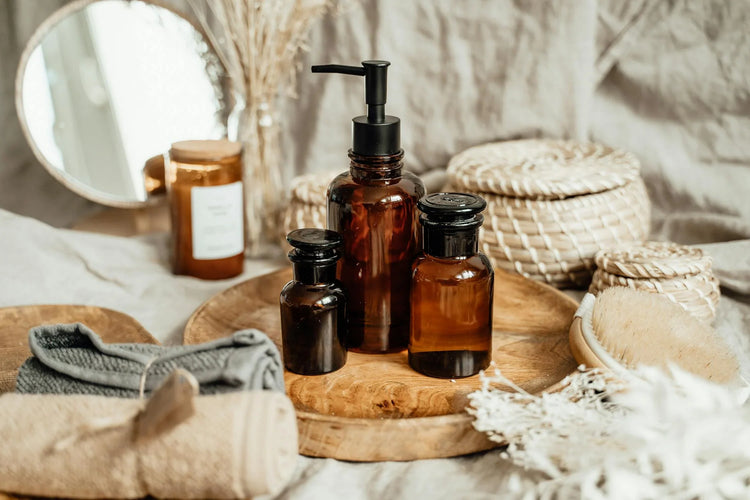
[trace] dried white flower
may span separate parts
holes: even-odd
[[[576,498],[639,499],[750,498],[750,410],[747,387],[738,388],[718,385],[675,368],[668,375],[659,370],[645,367],[635,371],[637,377],[629,381],[627,388],[598,371],[579,371],[566,379],[561,391],[549,394],[531,395],[516,386],[496,369],[494,375],[483,376],[483,389],[471,394],[469,412],[475,416],[474,428],[488,434],[491,440],[509,443],[502,455],[518,465],[548,475],[548,480],[535,484],[534,497],[559,499]],[[515,392],[497,389],[498,385],[512,388]]]

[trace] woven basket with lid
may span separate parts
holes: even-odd
[[[326,171],[327,172],[307,174],[295,178],[292,182],[290,201],[282,216],[281,231],[280,237],[283,241],[283,248],[287,248],[286,234],[295,229],[310,227],[326,228],[326,208],[327,204],[326,195],[329,184],[340,172]]]
[[[667,242],[650,241],[640,244],[632,244],[600,251],[595,258],[597,268],[589,289],[592,294],[613,286],[621,286],[661,294],[700,320],[713,321],[720,296],[719,282],[714,276],[711,269],[712,260],[698,248]]]
[[[633,155],[598,144],[556,140],[521,140],[487,144],[471,148],[453,157],[448,166],[449,185],[445,189],[479,194],[488,201],[483,229],[480,234],[480,245],[496,267],[507,270],[560,287],[589,285],[595,268],[593,259],[597,251],[624,243],[643,241],[649,233],[650,205],[640,173],[640,164]]]

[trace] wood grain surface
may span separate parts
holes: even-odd
[[[410,369],[405,352],[383,355],[369,355],[350,352],[345,367],[335,372],[319,376],[303,376],[286,372],[285,379],[288,394],[297,410],[301,454],[358,461],[403,460],[456,456],[499,446],[471,427],[472,417],[465,413],[468,394],[480,387],[479,376],[453,380],[428,378]],[[577,302],[552,287],[496,270],[494,314],[493,361],[504,375],[527,391],[538,392],[550,388],[577,367],[568,345],[568,330],[577,307]],[[243,282],[209,299],[195,312],[186,325],[183,341],[187,344],[206,342],[246,328],[257,328],[266,332],[281,350],[279,294],[285,283],[291,279],[291,267]]]
[[[0,393],[14,390],[16,376],[19,368],[31,354],[28,345],[28,331],[35,326],[48,324],[81,322],[100,335],[103,340],[108,343],[134,342],[159,344],[157,340],[150,335],[136,320],[125,314],[109,309],[94,306],[72,305],[32,305],[0,308]]]

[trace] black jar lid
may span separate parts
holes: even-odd
[[[334,231],[317,228],[304,228],[291,231],[286,237],[287,241],[295,248],[287,255],[292,262],[300,262],[324,264],[336,262],[341,256],[340,251],[343,241],[341,235]]]
[[[418,203],[418,207],[423,214],[421,221],[429,225],[446,227],[465,228],[469,228],[481,225],[483,218],[480,214],[486,207],[486,200],[476,195],[464,193],[449,192],[447,193],[436,193],[425,196]]]

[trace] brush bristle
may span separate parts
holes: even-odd
[[[641,365],[655,366],[665,368],[671,363],[683,369],[713,381],[725,383],[736,379],[739,373],[739,362],[723,339],[709,326],[696,319],[678,305],[657,294],[620,287],[610,287],[598,295],[592,314],[593,331],[605,350],[624,365],[632,368]]]

